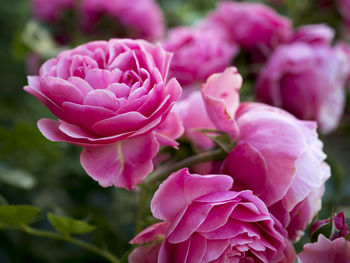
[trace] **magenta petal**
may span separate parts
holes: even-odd
[[[219,129],[230,134],[232,138],[236,138],[238,134],[238,129],[234,119],[235,113],[238,107],[239,103],[239,95],[238,90],[240,89],[242,82],[242,77],[238,73],[236,68],[227,68],[223,73],[219,74],[213,74],[202,87],[202,94],[206,107],[208,115],[211,120],[216,126]]]
[[[128,112],[126,113],[117,115],[111,118],[102,120],[96,123],[92,126],[92,130],[97,134],[104,136],[110,136],[121,133],[131,131],[135,131],[143,127],[147,123],[147,118],[138,112]]]
[[[212,208],[215,204],[205,203],[196,203],[196,202],[188,206],[185,214],[183,215],[181,219],[177,224],[173,230],[173,226],[171,226],[169,233],[167,238],[168,242],[176,244],[177,243],[183,242],[189,238],[193,233],[197,231],[197,229],[203,222],[206,218]]]
[[[154,196],[151,203],[151,208],[153,215],[157,218],[170,221],[175,218],[178,213],[186,206],[190,204],[195,199],[204,195],[214,192],[229,190],[232,186],[233,181],[231,177],[224,175],[209,175],[203,176],[195,174],[189,174],[188,169],[186,168],[169,175],[168,179],[163,182]]]
[[[263,157],[260,152],[248,143],[242,142],[238,142],[238,143],[225,159],[223,164],[223,168],[222,172],[225,174],[228,174],[232,176],[235,182],[233,186],[233,190],[240,191],[246,189],[252,189],[255,195],[260,196],[265,188],[265,182],[267,174],[267,165]]]
[[[153,242],[165,235],[169,227],[169,223],[167,222],[161,222],[153,225],[152,225],[141,232],[133,239],[128,243],[133,244],[137,244],[141,245],[145,243],[148,243]]]
[[[87,105],[96,106],[109,109],[109,110],[116,111],[119,107],[119,102],[118,102],[116,97],[113,92],[110,91],[105,89],[96,89],[98,90],[93,90],[88,93],[85,97],[84,100],[84,104]]]
[[[41,80],[41,86],[43,93],[53,101],[59,105],[60,105],[64,102],[67,101],[80,104],[83,102],[83,93],[76,86],[65,80],[53,77],[47,77]]]
[[[61,119],[68,120],[68,117],[69,118],[64,110],[58,105],[45,95],[42,92],[40,88],[40,78],[38,77],[33,76],[29,76],[28,79],[29,86],[24,86],[24,90],[38,99],[55,115],[59,118]]]
[[[218,258],[223,254],[225,250],[229,245],[229,241],[228,239],[224,239],[222,240],[207,240],[207,247],[205,255],[203,259],[204,262],[210,262]]]
[[[116,114],[112,111],[108,109],[100,107],[88,105],[82,105],[69,102],[63,102],[62,107],[65,111],[75,122],[75,123],[80,124],[87,129],[90,129],[93,124],[102,120],[111,118],[115,116]]]
[[[144,178],[153,171],[153,165],[152,160],[158,152],[159,145],[152,132],[150,134],[133,138],[134,139],[123,140],[107,146],[101,147],[85,147],[81,155],[81,163],[86,172],[102,186],[104,187],[111,186],[122,187],[130,190],[137,184],[141,183]]]
[[[204,237],[197,233],[196,233],[190,237],[190,245],[186,261],[186,263],[194,263],[203,262],[202,260],[206,252],[207,248],[207,241]]]

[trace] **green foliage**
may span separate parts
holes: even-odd
[[[65,235],[76,234],[85,234],[91,232],[95,230],[94,226],[90,225],[83,221],[71,219],[66,217],[55,215],[51,213],[48,213],[48,218],[51,224],[53,225],[57,232],[58,232]]]
[[[33,222],[34,219],[39,215],[40,211],[41,210],[33,206],[25,205],[2,205],[4,206],[0,206],[0,227],[7,228],[21,228],[19,227],[25,226]]]

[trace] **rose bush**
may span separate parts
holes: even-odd
[[[256,86],[257,96],[260,101],[282,108],[292,113],[298,118],[306,120],[316,120],[322,133],[328,133],[332,131],[337,127],[343,112],[345,100],[345,93],[344,86],[349,73],[349,65],[346,56],[343,51],[337,48],[332,48],[327,45],[312,45],[305,43],[293,43],[293,44],[282,46],[272,54],[260,75]]]
[[[161,185],[152,200],[151,209],[154,216],[165,221],[154,225],[140,233],[131,243],[142,245],[147,242],[152,244],[139,247],[129,256],[130,262],[186,262],[190,263],[207,262],[294,262],[294,251],[285,237],[286,233],[281,227],[279,222],[271,215],[263,202],[249,191],[243,191],[239,192],[231,191],[233,181],[231,177],[224,175],[205,175],[189,174],[187,168],[174,173],[165,181]]]
[[[28,76],[29,85],[23,88],[44,103],[59,120],[42,119],[38,123],[39,128],[45,137],[53,141],[64,141],[84,147],[81,157],[81,164],[89,175],[105,187],[113,185],[130,189],[136,184],[141,182],[153,169],[152,158],[157,154],[159,142],[166,145],[177,146],[173,139],[181,135],[182,131],[178,119],[169,114],[171,107],[181,94],[181,87],[175,79],[166,82],[171,55],[159,45],[153,45],[141,40],[113,39],[112,40],[91,42],[61,53],[55,58],[49,60],[41,67],[39,76]],[[167,121],[168,130],[160,126]]]

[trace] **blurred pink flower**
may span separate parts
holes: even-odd
[[[306,25],[298,27],[295,32],[292,39],[292,42],[304,42],[310,44],[319,45],[317,44],[324,45],[330,45],[333,40],[335,35],[335,31],[330,27],[325,24],[313,24],[311,25]]]
[[[245,49],[250,51],[255,50],[259,50],[266,55],[279,44],[289,41],[289,40],[292,35],[292,28],[290,20],[286,17],[281,16],[272,9],[265,5],[258,3],[235,2],[221,1],[216,10],[209,14],[208,18],[206,18],[206,23],[210,23],[214,26],[215,25],[225,30],[231,41],[238,44]]]
[[[230,44],[222,31],[216,29],[196,27],[192,28],[184,27],[178,27],[170,31],[167,38],[163,43],[164,48],[168,51],[173,52],[174,56],[170,66],[170,75],[176,77],[181,85],[187,85],[205,81],[207,77],[214,73],[220,72],[230,65],[238,50],[237,46]]]
[[[48,22],[52,22],[57,20],[58,19],[59,19],[63,12],[73,8],[74,6],[74,0],[31,0],[32,10],[33,8],[34,15],[37,19]]]
[[[269,59],[265,67],[260,74],[256,87],[258,99],[263,102],[282,108],[292,113],[300,119],[309,120],[316,120],[322,133],[328,133],[334,130],[337,126],[343,113],[345,98],[345,93],[344,86],[349,73],[349,66],[345,54],[338,49],[323,45],[312,45],[305,43],[296,43],[288,45],[282,46],[275,51]]]
[[[85,29],[90,30],[92,29],[100,18],[104,16],[114,19],[117,23],[126,28],[129,37],[138,38],[143,38],[149,40],[155,40],[163,37],[165,30],[165,24],[162,11],[155,0],[82,0],[81,8],[82,20]]]
[[[350,241],[349,241],[342,237],[336,239],[332,241],[326,238],[322,235],[319,235],[317,243],[306,244],[303,251],[297,255],[298,259],[298,263],[332,263],[330,262],[339,263],[350,263]]]
[[[159,142],[168,145],[177,146],[173,140],[180,135],[182,129],[177,118],[169,114],[171,107],[180,96],[181,92],[181,87],[175,79],[166,82],[171,55],[159,45],[153,45],[141,40],[113,39],[112,40],[91,42],[61,53],[55,58],[49,60],[41,67],[39,76],[28,76],[29,84],[24,89],[44,103],[59,120],[41,119],[38,123],[39,128],[46,138],[53,141],[64,141],[84,147],[81,157],[81,163],[87,173],[104,187],[113,185],[130,189],[141,181],[153,170],[152,159],[158,151]],[[162,122],[167,122],[168,129],[162,128]]]
[[[129,256],[130,262],[159,262],[164,263],[169,262],[186,263],[229,262],[294,262],[294,251],[285,237],[286,233],[281,227],[279,222],[271,215],[263,202],[249,191],[243,191],[239,192],[231,191],[233,181],[231,177],[224,175],[205,175],[189,174],[186,168],[172,174],[167,180],[163,182],[154,196],[151,205],[152,214],[165,222],[154,225],[142,232],[131,241],[132,244],[145,245],[140,247]],[[148,254],[151,250],[154,256],[159,248],[158,260],[149,261]],[[138,261],[132,261],[136,253]]]

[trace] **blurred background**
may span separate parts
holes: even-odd
[[[122,30],[115,30],[117,26],[107,19],[99,24],[99,30],[90,34],[80,30],[76,16],[72,11],[65,12],[60,19],[60,25],[43,21],[34,17],[30,0],[2,0],[0,4],[0,77],[1,82],[0,93],[0,204],[30,204],[38,207],[43,211],[34,226],[43,229],[52,229],[45,216],[49,212],[85,221],[97,227],[95,232],[80,237],[101,247],[107,247],[120,258],[130,248],[128,242],[135,234],[135,222],[137,210],[137,194],[122,189],[102,188],[85,173],[80,165],[79,158],[80,148],[64,143],[53,143],[42,137],[35,123],[42,117],[53,117],[47,109],[33,97],[24,92],[23,88],[27,83],[26,76],[36,74],[41,63],[66,47],[71,47],[93,39],[107,39],[111,37],[124,37]],[[31,236],[17,230],[0,230],[0,262],[103,262],[103,259],[85,250],[70,244],[58,241]],[[332,211],[344,210],[347,217],[350,218],[350,100],[347,94],[346,109],[339,127],[329,135],[321,137],[325,145],[325,151],[328,155],[328,161],[332,168],[332,176],[327,185],[320,218],[328,217]],[[336,37],[347,41],[343,19],[340,14],[336,1],[314,0],[282,0],[280,1],[264,1],[281,14],[291,18],[294,26],[317,23],[326,23],[336,31]],[[158,3],[164,14],[167,27],[170,28],[181,25],[190,25],[202,18],[217,5],[215,0],[159,0]],[[246,58],[244,53],[236,57],[234,64],[244,77],[244,86],[242,92],[242,100],[255,100],[253,86],[256,77],[248,67]],[[307,239],[307,235],[296,245],[297,251]]]

